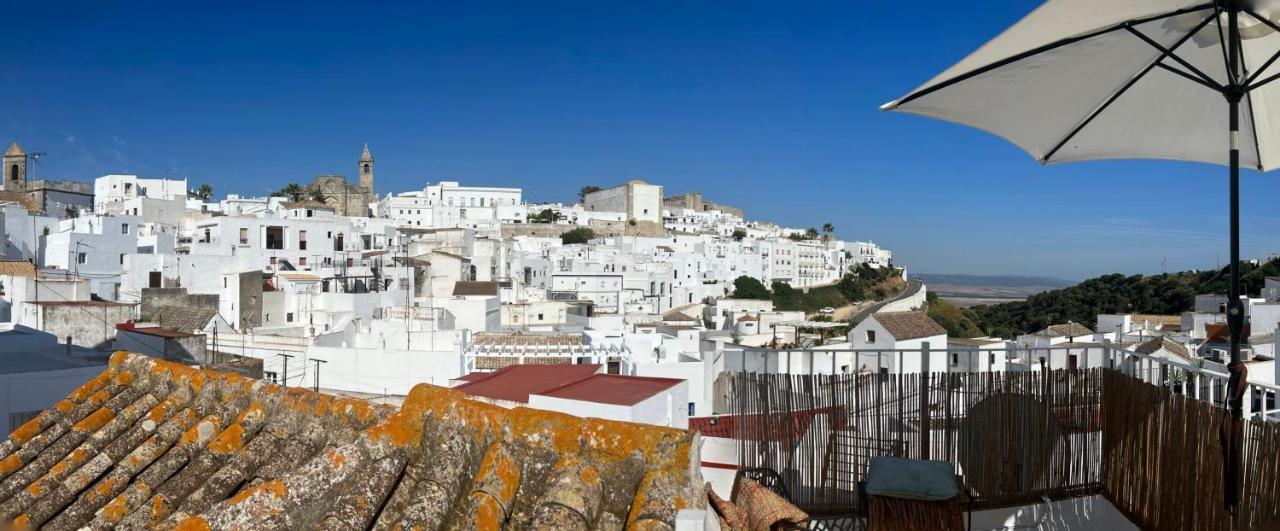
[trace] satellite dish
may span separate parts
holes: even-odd
[[[959,463],[967,484],[984,498],[997,499],[1055,488],[1064,484],[1066,467],[1057,462],[1065,458],[1062,452],[1056,451],[1063,440],[1063,434],[1056,418],[1042,401],[1025,394],[1002,393],[986,397],[970,408],[960,427],[958,446]]]

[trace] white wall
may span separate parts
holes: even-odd
[[[0,429],[7,434],[17,427],[9,424],[10,416],[16,413],[38,412],[47,409],[79,387],[106,369],[105,365],[38,372],[0,374],[0,411],[5,412],[0,417]]]

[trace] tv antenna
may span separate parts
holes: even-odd
[[[38,163],[41,158],[48,154],[45,152],[35,152],[26,155],[30,162],[31,168],[30,176],[28,180],[34,180],[37,175]]]

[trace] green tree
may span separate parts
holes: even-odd
[[[770,300],[770,294],[768,290],[760,281],[753,277],[744,275],[734,279],[734,290],[731,297],[741,299],[747,299]]]
[[[321,203],[325,203],[327,198],[323,192],[318,188],[311,188],[308,193],[310,200]]]
[[[562,243],[566,245],[571,244],[584,244],[595,238],[595,234],[592,229],[585,227],[578,227],[561,234]]]
[[[528,220],[531,223],[554,223],[559,219],[559,215],[553,210],[549,208],[540,211],[529,217]]]
[[[785,282],[781,281],[774,281],[771,286],[773,295],[772,300],[776,309],[785,311],[798,310],[803,310],[803,292],[795,289]]]
[[[579,199],[579,203],[585,202],[585,197],[587,194],[596,192],[602,190],[599,186],[589,185],[581,188],[578,194]]]
[[[834,228],[833,224],[828,222],[823,225],[822,228],[823,240],[830,240],[834,233]]]
[[[213,197],[213,189],[211,185],[207,183],[204,183],[200,185],[195,194],[198,197],[207,202]]]
[[[282,188],[271,194],[272,196],[283,197],[287,197],[294,201],[298,201],[302,195],[304,190],[302,186],[295,182],[290,182]]]
[[[837,288],[842,295],[851,302],[860,301],[865,298],[866,284],[859,277],[853,274],[845,274],[837,284]]]
[[[805,238],[811,240],[817,239],[819,236],[819,231],[815,228],[810,228],[806,229],[805,234]]]
[[[732,238],[736,241],[742,241],[747,235],[747,231],[742,228],[735,228],[732,233]]]
[[[949,337],[967,338],[978,337],[984,335],[980,327],[975,323],[960,309],[948,301],[942,299],[934,292],[928,292],[926,296],[926,310],[927,314],[946,329]]]

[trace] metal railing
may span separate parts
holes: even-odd
[[[1109,343],[1066,343],[1034,347],[1012,346],[932,348],[927,342],[917,349],[827,349],[817,348],[795,349],[726,349],[722,357],[724,371],[772,374],[827,374],[832,375],[866,373],[912,374],[921,372],[948,373],[1061,370],[1113,369],[1144,382],[1170,389],[1176,393],[1220,405],[1224,402],[1229,374],[1200,360],[1171,359],[1119,348]],[[1247,381],[1243,415],[1280,422],[1280,386],[1256,381]]]

